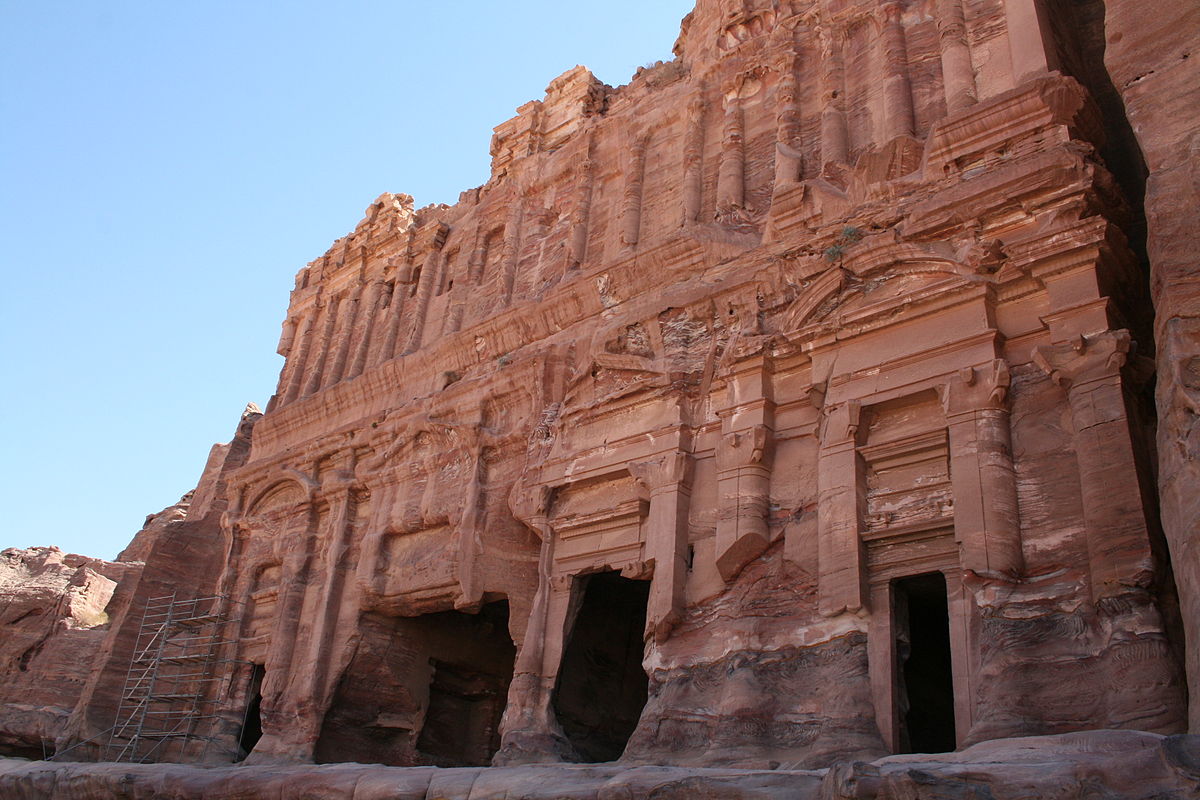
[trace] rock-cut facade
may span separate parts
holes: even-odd
[[[1139,139],[1105,67],[1103,4],[1018,0],[701,0],[684,21],[673,60],[640,69],[629,84],[613,89],[577,66],[494,130],[490,179],[452,204],[416,208],[408,195],[382,194],[355,229],[297,274],[278,349],[286,361],[266,412],[247,412],[232,443],[216,447],[188,508],[150,522],[110,598],[111,622],[72,707],[42,727],[63,748],[109,731],[134,658],[144,606],[152,597],[219,597],[228,628],[196,737],[158,748],[162,760],[473,766],[559,761],[803,769],[903,752],[946,752],[991,739],[1109,728],[1172,734],[1188,729],[1186,634],[1197,636],[1195,566],[1171,562],[1195,537],[1179,490],[1159,501],[1157,459],[1186,479],[1192,441],[1155,426],[1155,343]],[[1190,375],[1157,369],[1161,393]]]

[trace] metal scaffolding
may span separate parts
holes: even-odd
[[[143,763],[181,755],[193,741],[203,741],[203,752],[189,755],[202,758],[211,739],[208,734],[217,713],[221,683],[231,672],[234,661],[221,656],[231,651],[229,626],[238,620],[228,615],[229,599],[220,595],[181,600],[174,594],[148,599],[105,753],[106,760]]]

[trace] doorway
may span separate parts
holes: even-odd
[[[450,610],[413,617],[392,617],[369,611],[360,618],[358,645],[335,690],[314,750],[316,763],[360,762],[397,766],[479,767],[488,765],[500,744],[500,725],[514,668],[516,650],[509,633],[509,607],[507,599],[484,603],[476,613]]]
[[[568,739],[585,762],[605,762],[618,760],[636,727],[648,697],[648,678],[642,666],[649,582],[625,578],[614,571],[577,578],[575,591],[582,591],[582,601],[564,650],[553,705],[558,720]]]
[[[940,571],[896,580],[892,583],[897,688],[896,695],[900,752],[919,753],[936,753],[953,751],[956,746],[955,710],[948,596],[945,576]]]
[[[250,754],[262,735],[261,708],[262,697],[261,693],[263,679],[265,675],[265,666],[260,664],[252,664],[252,672],[247,694],[249,701],[244,716],[243,724],[239,736],[239,753],[237,761],[242,761]]]

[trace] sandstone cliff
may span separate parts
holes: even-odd
[[[1196,223],[1200,204],[1200,123],[1196,120],[1200,101],[1200,67],[1194,55],[1200,51],[1200,6],[1185,1],[1156,4],[1148,15],[1145,7],[1127,0],[1108,0],[1105,4],[1106,45],[1105,64],[1123,100],[1148,171],[1144,202],[1155,311],[1154,326],[1157,347],[1158,471],[1163,524],[1168,537],[1188,635],[1188,664],[1192,730],[1200,731],[1200,532],[1200,340],[1200,228]]]
[[[56,548],[35,548],[27,550],[9,549],[0,553],[0,623],[4,630],[0,642],[0,746],[5,754],[39,759],[55,753],[56,743],[81,695],[86,677],[95,666],[94,659],[109,632],[111,614],[130,600],[122,587],[136,580],[141,564],[108,562],[64,553]]]

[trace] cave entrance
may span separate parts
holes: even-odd
[[[440,617],[444,624],[453,621],[477,639],[472,645],[432,636],[428,663],[431,671],[428,687],[428,705],[416,744],[420,763],[443,767],[489,766],[500,745],[500,726],[515,665],[515,647],[508,633],[509,605],[506,600],[484,605],[477,616],[451,611],[429,616],[430,622]]]
[[[500,746],[499,724],[506,698],[501,689],[506,687],[493,676],[464,666],[432,659],[433,676],[429,689],[429,705],[416,747],[427,762],[437,766],[487,766]]]
[[[239,736],[239,755],[236,761],[242,761],[249,755],[262,736],[261,707],[262,697],[261,693],[263,679],[265,675],[265,667],[261,664],[252,664],[252,671],[247,693],[249,699],[244,716],[243,724]]]
[[[955,712],[949,611],[946,578],[939,572],[893,580],[894,618],[898,717],[900,724],[900,752],[935,753],[953,751],[956,746]]]
[[[564,649],[553,704],[557,718],[566,736],[585,762],[613,762],[621,756],[638,722],[648,696],[648,678],[642,666],[649,582],[624,578],[616,571],[578,577],[573,591],[582,593],[579,610]]]
[[[516,650],[508,631],[509,605],[505,599],[483,604],[476,614],[450,610],[413,617],[392,617],[373,612],[363,614],[359,625],[360,639],[354,655],[338,683],[314,750],[314,760],[319,763],[356,762],[398,766],[487,767],[500,746],[500,724],[514,670]]]

